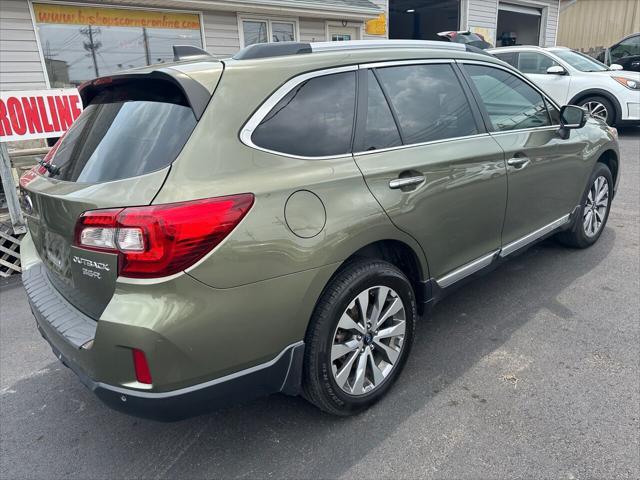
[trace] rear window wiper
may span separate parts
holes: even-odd
[[[55,176],[59,174],[60,172],[60,168],[55,165],[51,164],[47,162],[43,159],[39,159],[38,162],[43,168],[49,172],[50,176]]]

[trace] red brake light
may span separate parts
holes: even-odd
[[[88,211],[79,216],[75,231],[75,246],[119,254],[119,274],[126,277],[139,278],[156,278],[175,274],[191,266],[203,257],[224,239],[238,224],[253,205],[254,197],[251,193],[171,204],[129,208]]]
[[[142,350],[136,349],[132,349],[134,367],[137,381],[141,383],[152,385],[152,379],[148,363],[147,362],[145,354]]]

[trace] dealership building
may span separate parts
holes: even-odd
[[[28,0],[0,0],[0,91],[64,87],[76,85],[88,79],[146,65],[172,61],[172,44],[195,45],[220,58],[231,56],[244,46],[259,42],[296,41],[304,42],[386,38],[437,39],[437,32],[448,30],[469,30],[482,34],[490,43],[500,45],[505,41],[520,44],[555,45],[560,0],[246,0],[110,0],[103,2]]]

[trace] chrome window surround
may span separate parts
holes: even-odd
[[[501,69],[516,76],[536,91],[552,105],[559,109],[557,104],[523,75],[519,72],[495,63],[474,60],[438,59],[416,59],[414,60],[394,60],[336,67],[309,72],[301,74],[287,81],[272,94],[252,115],[241,129],[239,136],[242,143],[251,148],[273,154],[304,160],[325,160],[367,155],[423,146],[464,139],[494,135],[503,135],[513,133],[525,133],[531,131],[539,131],[557,129],[554,125],[548,126],[483,133],[472,135],[442,139],[426,142],[408,144],[382,149],[360,152],[347,152],[340,154],[325,156],[301,156],[273,150],[256,145],[252,139],[252,134],[262,121],[275,106],[281,100],[294,88],[304,82],[314,78],[334,74],[376,68],[428,64],[473,64]]]
[[[351,156],[351,152],[347,152],[337,155],[312,157],[288,154],[261,147],[255,144],[252,139],[252,134],[262,121],[268,114],[289,92],[302,83],[310,79],[333,74],[349,72],[354,72],[358,70],[358,65],[350,65],[348,66],[338,67],[310,72],[299,75],[287,81],[270,96],[255,112],[245,124],[240,131],[240,140],[249,147],[266,152],[298,159],[313,160],[331,159],[342,158]]]

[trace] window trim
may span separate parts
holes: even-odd
[[[368,151],[354,151],[354,155],[358,155],[364,153],[373,153],[391,150],[398,148],[432,144],[444,141],[453,141],[462,138],[470,138],[487,132],[479,106],[476,103],[473,95],[456,65],[454,60],[450,59],[431,59],[427,60],[404,60],[384,62],[379,62],[361,65],[360,68],[364,71],[371,70],[379,85],[386,100],[397,128],[399,132],[402,143],[400,146]],[[402,127],[395,107],[391,101],[386,87],[379,77],[377,70],[382,68],[421,65],[449,65],[453,74],[462,90],[472,115],[475,126],[478,133],[470,135],[464,135],[421,142],[404,143],[406,135]],[[358,123],[358,129],[360,129],[360,123]]]
[[[263,120],[271,111],[289,92],[302,83],[314,78],[340,73],[353,72],[358,72],[358,65],[349,65],[347,66],[337,67],[304,73],[291,79],[286,82],[264,101],[241,128],[239,136],[242,143],[251,148],[278,155],[307,160],[317,160],[334,159],[348,157],[352,156],[351,149],[343,154],[339,154],[326,156],[302,156],[273,150],[256,145],[253,141],[252,136],[255,130]],[[354,93],[356,102],[354,117],[357,112],[357,89]]]
[[[493,135],[501,135],[517,132],[555,130],[559,129],[557,125],[552,125],[537,127],[523,128],[507,130],[499,130],[495,129],[489,117],[483,102],[478,93],[468,72],[464,67],[465,64],[478,65],[503,70],[519,78],[541,95],[544,100],[560,111],[560,106],[547,95],[523,74],[512,68],[507,68],[501,65],[488,62],[483,62],[475,60],[458,60],[455,62],[462,66],[461,70],[474,96],[482,114],[487,131]],[[545,105],[550,122],[553,123],[547,106]]]
[[[493,130],[487,126],[483,112],[474,93],[468,83],[469,79],[463,69],[454,67],[460,62],[452,58],[436,59],[392,60],[334,67],[300,74],[290,79],[283,84],[262,103],[242,126],[238,135],[241,142],[248,147],[268,153],[304,160],[326,160],[381,153],[390,151],[488,136]],[[355,151],[354,148],[360,126],[358,119],[362,106],[363,97],[360,89],[360,80],[356,74],[356,103],[355,120],[356,124],[352,136],[352,146],[351,151],[340,154],[325,156],[302,156],[269,149],[256,145],[252,139],[253,132],[279,101],[300,84],[313,78],[339,73],[365,71],[377,68],[421,64],[450,64],[466,97],[478,130],[478,134],[448,138],[416,143],[407,144],[370,151]],[[489,66],[496,66],[510,72],[511,70],[492,63],[479,61],[466,62]],[[534,88],[557,108],[557,104],[539,90]],[[532,85],[529,81],[521,75],[516,76],[523,78],[527,84]],[[389,105],[389,100],[383,87],[383,93]]]
[[[237,19],[239,35],[240,48],[245,48],[244,29],[244,21],[249,21],[262,22],[267,24],[267,43],[278,43],[273,41],[273,30],[272,23],[284,23],[293,25],[294,41],[300,41],[299,19],[296,17],[278,17],[244,14],[237,14]]]

